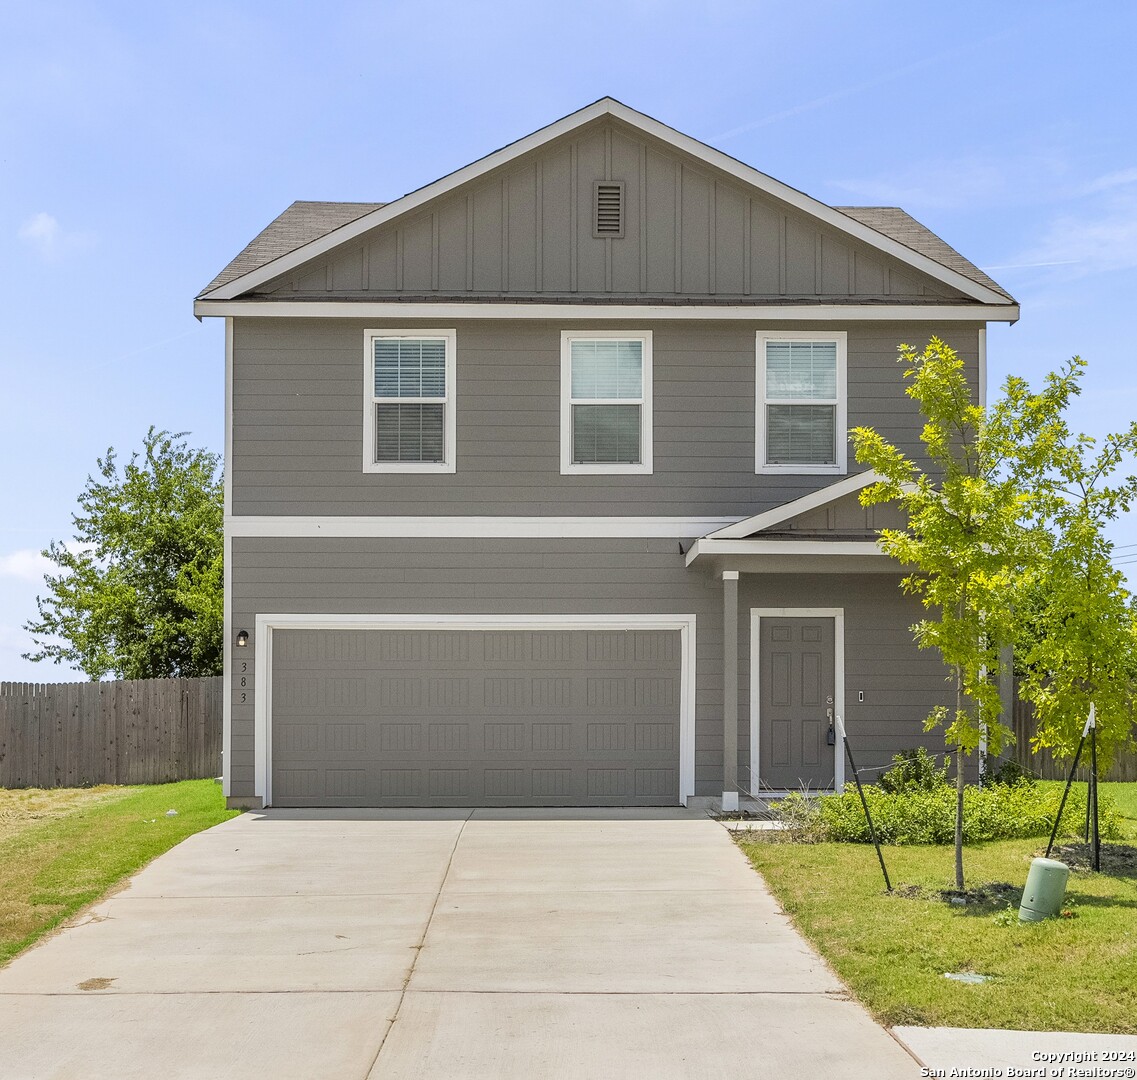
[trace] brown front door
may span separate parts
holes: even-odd
[[[759,768],[762,788],[781,790],[832,788],[834,784],[834,746],[829,745],[828,734],[834,710],[834,621],[832,617],[762,617],[760,621],[759,668]]]

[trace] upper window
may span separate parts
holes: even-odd
[[[822,335],[788,332],[757,335],[756,438],[756,472],[845,473],[847,458],[846,421],[846,333]]]
[[[652,473],[652,365],[650,332],[562,332],[561,473]]]
[[[363,471],[380,472],[455,472],[455,418],[454,401],[456,332],[452,330],[410,331],[374,330],[366,332],[364,446]]]

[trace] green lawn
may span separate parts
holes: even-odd
[[[1099,790],[1103,798],[1108,794],[1116,806],[1122,818],[1122,824],[1128,836],[1137,839],[1137,782],[1102,783]],[[1064,781],[1039,781],[1040,785],[1060,789],[1064,786]],[[1084,781],[1080,786],[1084,789]]]
[[[212,779],[153,786],[47,790],[0,790],[0,966],[85,906],[97,900],[145,864],[189,836],[237,814],[225,809],[221,788]],[[170,808],[178,811],[177,816],[165,816]]]
[[[884,1023],[1044,1030],[1137,1033],[1137,859],[1106,873],[1072,872],[1066,902],[1074,917],[1020,925],[1014,916],[1031,858],[1045,848],[1045,839],[994,842],[965,848],[965,870],[969,889],[991,882],[1015,886],[1004,898],[958,907],[937,896],[954,881],[951,847],[884,847],[884,853],[893,884],[918,897],[887,895],[871,845],[774,843],[743,839],[739,843],[790,917],[873,1014]],[[1137,784],[1109,784],[1109,789],[1137,839]],[[943,979],[945,972],[974,972],[994,977],[980,986]]]
[[[1124,819],[1130,836],[1137,839],[1137,782],[1111,784],[1102,786],[1103,794],[1107,789],[1113,797]]]

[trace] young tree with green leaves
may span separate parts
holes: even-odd
[[[39,617],[25,624],[37,648],[24,658],[71,663],[95,680],[109,675],[121,678],[189,677],[220,674],[222,661],[222,614],[223,497],[219,455],[188,447],[182,434],[148,429],[142,453],[134,453],[120,471],[113,447],[97,461],[99,478],[89,476],[72,519],[76,535],[71,543],[54,542],[43,552],[61,571],[45,578],[49,595],[37,599]]]
[[[1113,545],[1105,536],[1105,527],[1137,501],[1137,475],[1110,483],[1117,471],[1137,454],[1137,422],[1124,431],[1106,436],[1100,448],[1090,435],[1074,435],[1062,424],[1040,509],[1048,529],[1045,559],[1037,563],[1031,583],[1034,602],[1029,608],[1021,641],[1027,645],[1020,661],[1020,694],[1034,703],[1037,722],[1033,745],[1050,749],[1058,758],[1071,758],[1079,744],[1091,703],[1095,706],[1098,771],[1107,771],[1116,751],[1132,743],[1134,697],[1137,678],[1137,613],[1121,572],[1113,563]],[[1079,373],[1085,364],[1076,356],[1072,363]]]
[[[905,364],[906,394],[917,402],[926,422],[921,435],[927,462],[920,465],[870,427],[858,427],[851,432],[857,460],[870,466],[881,478],[860,493],[864,505],[894,500],[908,517],[905,530],[881,530],[881,548],[913,571],[902,580],[901,589],[918,597],[929,614],[912,628],[919,648],[936,648],[954,676],[955,708],[935,708],[925,723],[927,731],[943,724],[946,744],[955,752],[956,779],[955,878],[958,889],[964,886],[962,848],[964,761],[985,740],[989,752],[998,754],[1010,730],[1001,719],[1001,697],[991,676],[999,670],[1001,648],[1013,640],[1015,625],[1013,593],[1025,569],[1038,560],[1043,547],[1038,528],[1030,526],[1030,493],[1044,470],[1059,419],[1073,388],[1072,373],[1050,377],[1042,394],[1032,394],[1023,379],[1008,378],[1000,399],[987,408],[975,403],[962,359],[940,339],[934,337],[923,351],[901,344],[899,362]]]

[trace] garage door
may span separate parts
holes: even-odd
[[[628,631],[618,629],[557,631],[277,630],[273,636],[270,756],[274,806],[675,805],[679,796],[680,638],[676,630]]]

